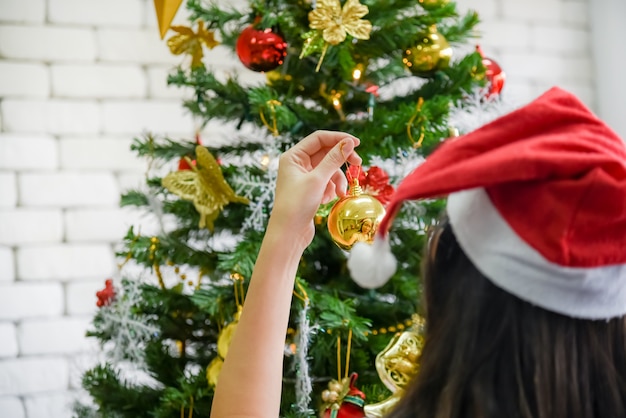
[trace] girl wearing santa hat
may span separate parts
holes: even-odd
[[[446,216],[432,233],[423,272],[427,328],[419,372],[390,417],[476,417],[571,418],[626,417],[626,147],[621,139],[572,95],[556,87],[528,105],[466,135],[445,142],[398,186],[372,244],[356,243],[347,262],[354,280],[366,287],[380,286],[394,273],[396,263],[389,249],[388,233],[403,201],[448,196]],[[359,139],[337,132],[315,132],[281,156],[275,204],[253,274],[240,322],[225,362],[215,394],[211,417],[279,417],[284,338],[296,270],[301,254],[314,236],[313,218],[319,203],[345,193],[347,181],[340,170],[345,161],[358,166],[360,159],[354,151]]]

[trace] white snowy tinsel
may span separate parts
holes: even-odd
[[[309,406],[311,401],[312,381],[309,373],[308,354],[308,350],[310,342],[310,336],[314,329],[311,325],[308,318],[309,304],[307,300],[299,314],[298,321],[298,335],[296,343],[297,350],[295,362],[296,370],[296,382],[295,386],[296,392],[296,407],[299,412],[304,413],[311,413]]]
[[[485,98],[484,89],[476,88],[464,99],[462,108],[453,108],[449,117],[449,125],[459,130],[460,134],[465,134],[481,127],[514,110],[520,106],[500,95],[493,95],[489,98]]]
[[[114,363],[129,361],[141,365],[145,364],[145,358],[144,343],[150,340],[158,331],[157,327],[147,323],[133,313],[133,309],[142,299],[140,288],[141,283],[137,280],[130,280],[124,288],[118,283],[116,287],[116,296],[112,304],[101,307],[100,316],[102,323],[98,327],[109,332],[111,336],[110,343],[104,347],[107,358]]]
[[[272,209],[275,195],[276,181],[278,169],[278,163],[279,151],[274,147],[268,147],[264,152],[257,155],[257,161],[261,161],[261,166],[264,170],[264,175],[253,175],[246,171],[232,181],[237,194],[243,195],[251,201],[248,206],[249,214],[242,226],[242,232],[251,229],[257,231],[264,231],[267,220]]]

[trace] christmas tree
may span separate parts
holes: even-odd
[[[363,195],[384,205],[396,182],[422,161],[443,140],[456,133],[451,114],[464,110],[478,93],[480,102],[495,98],[502,87],[502,73],[470,43],[479,18],[475,12],[460,17],[455,4],[446,0],[312,0],[251,0],[244,10],[189,0],[190,26],[168,26],[181,1],[155,2],[163,34],[170,28],[167,44],[173,53],[189,58],[168,77],[169,85],[188,88],[195,93],[183,105],[201,122],[195,139],[170,138],[149,134],[135,140],[133,150],[170,172],[147,175],[145,188],[123,194],[121,205],[140,207],[165,219],[160,234],[147,236],[134,227],[128,231],[119,250],[121,279],[98,293],[98,310],[89,334],[101,341],[106,360],[83,375],[83,385],[95,405],[76,405],[75,414],[80,417],[208,417],[216,381],[241,309],[272,202],[279,154],[316,129],[346,131],[360,138],[363,167],[346,167],[350,179],[359,183]],[[285,337],[285,365],[282,416],[313,416],[340,410],[351,402],[361,411],[363,394],[368,405],[394,398],[403,384],[384,381],[377,356],[390,344],[406,344],[408,334],[395,334],[410,329],[418,332],[420,306],[419,267],[428,229],[440,214],[442,200],[404,206],[392,234],[392,250],[403,265],[387,284],[375,290],[353,282],[346,267],[347,251],[357,235],[348,215],[330,204],[319,206],[316,237],[300,262],[292,306],[291,324]],[[231,49],[244,67],[264,74],[263,83],[242,85],[236,76],[212,71],[212,49],[217,45]],[[202,143],[202,128],[214,121],[234,124],[243,133],[219,145]],[[389,374],[411,375],[417,368],[417,351],[389,370]],[[367,240],[374,226],[371,219],[362,232]],[[367,415],[374,416],[385,409],[373,407]],[[144,275],[131,274],[142,268]]]

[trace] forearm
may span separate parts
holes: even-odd
[[[211,418],[242,417],[267,417],[275,418],[279,416],[284,345],[295,276],[301,256],[305,246],[276,220],[271,220],[261,247],[247,293],[243,311],[220,376],[213,403]]]

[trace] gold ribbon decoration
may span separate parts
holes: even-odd
[[[183,0],[154,0],[154,4],[156,12],[160,35],[161,39],[163,39],[171,24]]]
[[[183,199],[192,201],[196,209],[200,214],[199,227],[213,230],[213,222],[227,203],[238,203],[249,204],[249,199],[237,195],[225,180],[218,163],[211,153],[204,146],[196,146],[196,153],[197,165],[189,164],[192,170],[185,170],[168,173],[162,180],[162,186]]]
[[[315,9],[308,13],[309,24],[310,28],[321,32],[324,43],[321,56],[316,69],[318,72],[329,45],[337,45],[345,40],[348,34],[357,39],[365,40],[369,39],[372,28],[371,21],[362,19],[369,11],[368,7],[360,3],[359,0],[347,0],[342,8],[339,0],[318,0]],[[305,55],[304,50],[311,49],[316,37],[309,33],[302,53]]]
[[[176,55],[189,54],[192,58],[191,68],[202,66],[203,50],[203,45],[207,46],[207,48],[211,49],[220,44],[216,40],[212,31],[205,29],[204,22],[199,21],[197,32],[194,32],[191,28],[183,26],[172,26],[171,29],[178,33],[168,39],[167,44],[172,54]]]

